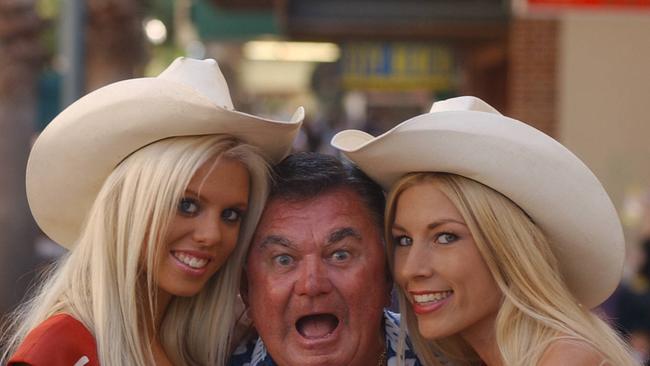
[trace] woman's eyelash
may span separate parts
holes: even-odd
[[[399,235],[401,236],[395,236],[393,240],[395,245],[398,246],[409,246],[412,244],[412,240],[410,237],[403,235]]]
[[[192,215],[197,213],[199,209],[199,205],[197,201],[195,200],[196,199],[184,197],[186,198],[181,198],[178,204],[178,211],[186,215]]]
[[[449,244],[457,240],[458,238],[459,237],[455,234],[450,232],[444,232],[437,234],[435,238],[435,241],[440,244]]]
[[[224,220],[230,222],[234,222],[238,221],[242,218],[243,214],[241,210],[233,208],[229,208],[224,210],[221,215]]]

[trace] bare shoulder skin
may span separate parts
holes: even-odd
[[[544,353],[538,365],[539,366],[602,366],[611,365],[601,353],[590,345],[582,341],[567,339],[563,339],[552,342]]]

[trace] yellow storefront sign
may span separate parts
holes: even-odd
[[[342,71],[344,86],[350,89],[384,89],[397,90],[426,89],[435,91],[452,89],[454,77],[454,62],[451,50],[447,47],[438,45],[411,43],[349,43],[343,45],[342,64]]]

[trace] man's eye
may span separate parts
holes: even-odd
[[[401,236],[393,237],[394,245],[399,246],[408,246],[412,245],[412,238],[403,235]]]
[[[348,260],[351,256],[351,255],[348,251],[344,250],[338,250],[331,254],[332,259],[336,261],[343,261]]]
[[[436,239],[436,243],[443,244],[450,244],[457,240],[459,240],[458,239],[457,235],[450,233],[442,233],[438,235]]]
[[[281,254],[274,257],[273,258],[274,262],[280,266],[288,266],[292,264],[293,264],[294,260],[290,255],[285,254]]]
[[[222,212],[221,216],[224,221],[229,222],[235,222],[240,220],[242,215],[240,211],[235,209],[226,209]]]
[[[195,199],[189,198],[181,198],[178,205],[178,210],[182,215],[186,215],[190,216],[195,215],[199,210],[199,206]]]

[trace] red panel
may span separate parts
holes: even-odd
[[[646,8],[650,8],[650,0],[527,0],[530,6],[536,6],[569,7],[594,8],[640,8],[638,7]]]

